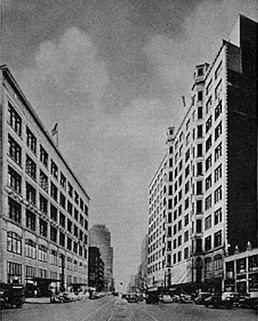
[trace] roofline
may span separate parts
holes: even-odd
[[[161,162],[160,162],[158,167],[156,171],[155,172],[155,173],[152,178],[148,186],[148,188],[149,190],[152,184],[155,179],[155,178],[157,175],[157,174],[165,160],[166,160],[167,156],[167,153],[165,153],[165,154],[162,158]]]
[[[68,165],[60,151],[54,143],[50,135],[40,119],[39,118],[31,105],[25,96],[23,92],[12,74],[6,65],[1,65],[0,68],[2,71],[4,76],[14,89],[22,100],[22,101],[30,114],[31,114],[34,119],[36,123],[40,128],[47,139],[65,165],[69,172],[75,180],[89,201],[90,201],[90,198],[85,190],[79,181],[76,177],[69,165]]]

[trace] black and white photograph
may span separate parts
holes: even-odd
[[[0,0],[0,321],[258,321],[258,83],[258,0]]]

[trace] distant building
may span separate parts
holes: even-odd
[[[252,249],[247,247],[247,250],[243,252],[239,252],[238,249],[234,252],[236,253],[225,258],[224,291],[239,292],[243,294],[254,292],[258,293],[258,249]]]
[[[88,242],[89,196],[71,169],[26,98],[11,73],[6,66],[2,66],[1,70],[0,141],[0,153],[1,165],[0,176],[1,182],[0,189],[0,224],[1,228],[0,237],[0,271],[1,281],[10,283],[15,282],[30,284],[36,279],[42,284],[46,284],[50,280],[60,280],[65,286],[71,283],[88,283]]]
[[[98,247],[89,247],[89,274],[88,278],[89,280],[88,285],[91,287],[95,287],[98,292],[103,291],[104,289],[105,282],[104,281],[104,263],[102,259],[101,260],[101,255]]]
[[[257,23],[243,16],[239,16],[228,40],[223,40],[222,45],[211,64],[204,63],[196,66],[192,91],[192,100],[178,129],[170,126],[167,137],[167,152],[149,187],[148,248],[148,272],[149,286],[176,287],[190,290],[193,286],[221,291],[223,279],[223,263],[227,254],[233,254],[236,244],[242,252],[248,241],[257,248],[257,97]]]
[[[105,225],[102,225],[99,224],[92,226],[89,231],[90,242],[90,246],[94,247],[98,247],[101,255],[101,259],[103,260],[104,264],[104,269],[105,289],[106,291],[110,291],[112,290],[114,286],[113,275],[113,249],[111,246],[111,234],[110,232]]]

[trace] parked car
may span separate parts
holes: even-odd
[[[12,307],[14,306],[18,308],[23,306],[22,305],[24,304],[25,300],[25,292],[24,285],[22,284],[15,284],[17,283],[10,284],[4,283],[0,283],[0,300],[1,308],[8,307]]]
[[[138,302],[137,295],[135,294],[128,294],[127,299],[128,302],[131,303],[137,303]]]
[[[165,294],[160,297],[160,301],[164,303],[172,303],[173,302],[171,296],[167,294]]]
[[[221,294],[213,294],[209,297],[205,299],[204,303],[206,307],[211,306],[217,308],[221,307],[230,308],[233,306],[234,298],[234,294],[231,292],[225,292],[220,295]]]
[[[241,297],[240,298],[239,302],[239,306],[245,308],[258,308],[258,293],[256,292],[252,292],[250,293],[245,295]]]
[[[181,296],[180,297],[179,302],[184,303],[193,303],[193,301],[191,297],[192,296],[184,293],[183,293],[179,295]]]
[[[155,292],[156,293],[149,292],[146,296],[146,304],[158,304],[159,302],[159,297],[157,293]]]
[[[196,304],[200,304],[200,305],[204,304],[205,299],[211,296],[211,293],[209,292],[199,292],[197,296],[194,300],[195,305]]]
[[[172,302],[175,302],[176,303],[180,301],[180,296],[176,294],[175,293],[172,297]]]

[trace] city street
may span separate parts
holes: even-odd
[[[46,321],[59,320],[66,321],[70,320],[79,321],[152,321],[168,321],[175,320],[190,321],[213,320],[226,321],[230,320],[239,321],[257,321],[257,312],[254,310],[234,308],[230,309],[215,309],[193,304],[177,304],[179,303],[152,305],[146,305],[145,302],[131,303],[116,297],[107,296],[96,300],[85,300],[69,303],[62,304],[38,303],[25,303],[21,309],[7,309],[1,311],[1,321],[33,321],[37,320]]]

